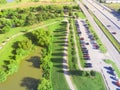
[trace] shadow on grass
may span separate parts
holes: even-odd
[[[52,42],[55,43],[65,43],[65,41],[63,40],[58,41]]]
[[[57,57],[55,58],[51,58],[51,61],[54,63],[60,63],[63,64],[61,63],[66,62],[66,60],[65,60],[61,57],[62,58]]]
[[[51,54],[54,56],[67,56],[67,54],[62,52],[56,52]]]
[[[69,67],[66,65],[54,65],[54,67],[61,68],[65,67],[63,68],[66,69]]]
[[[66,50],[67,52],[67,49],[63,48],[59,48],[61,49],[54,49],[57,51],[61,51]]]
[[[38,87],[39,80],[29,77],[25,77],[22,81],[21,85],[22,87],[26,87],[26,90],[37,90],[37,85]]]
[[[25,61],[32,62],[32,66],[36,68],[40,68],[40,57],[39,56],[36,56],[32,57],[29,59]]]
[[[81,76],[83,75],[84,71],[76,70],[65,71],[65,72],[62,70],[60,70],[57,72],[64,73],[67,75],[70,75]]]

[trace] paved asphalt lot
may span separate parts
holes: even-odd
[[[80,32],[82,33],[78,36],[81,38],[81,37],[84,38],[84,43],[89,43],[89,45],[85,45],[85,47],[86,47],[88,51],[90,56],[90,60],[86,60],[87,63],[91,63],[92,65],[92,69],[91,67],[83,69],[86,70],[93,70],[97,71],[101,73],[103,77],[107,87],[107,90],[119,90],[120,88],[116,85],[115,85],[117,78],[116,80],[116,75],[114,71],[110,70],[109,67],[113,67],[109,65],[104,62],[104,59],[106,59],[106,55],[105,55],[102,53],[101,53],[99,49],[97,49],[93,48],[93,44],[92,44],[90,39],[88,37],[88,33],[89,35],[88,31],[90,31],[83,25],[87,24],[85,22],[85,20],[77,19],[77,21],[79,25],[80,28],[78,28],[79,32]]]

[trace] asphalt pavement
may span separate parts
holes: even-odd
[[[107,10],[99,4],[95,2],[92,0],[83,0],[84,3],[94,14],[102,23],[108,30],[118,42],[120,42],[120,20],[116,17],[114,16],[116,15],[112,14]],[[116,32],[116,34],[112,34],[114,32]]]

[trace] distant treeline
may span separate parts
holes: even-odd
[[[51,5],[44,6],[40,5],[42,6],[33,7],[25,8],[9,9],[5,9],[0,11],[0,33],[4,33],[9,31],[12,28],[25,26],[32,25],[36,23],[38,23],[45,20],[53,18],[59,17],[64,15],[64,11],[71,12],[72,12],[73,9],[77,9],[80,7],[76,6],[57,6],[55,5],[51,6],[53,5],[49,6]]]

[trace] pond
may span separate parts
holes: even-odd
[[[8,77],[8,78],[5,82],[0,84],[0,90],[37,90],[37,87],[39,80],[42,76],[42,70],[40,68],[40,61],[39,63],[40,56],[39,58],[40,54],[39,56],[41,50],[37,48],[34,53],[33,53],[28,57],[24,60],[22,61],[19,69],[18,72],[17,72],[14,74]]]

